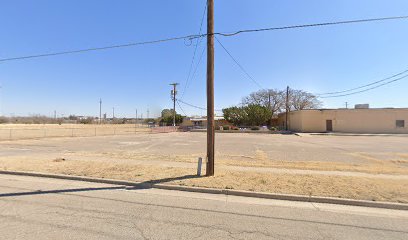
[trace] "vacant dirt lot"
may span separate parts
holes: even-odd
[[[148,132],[151,130],[146,127],[139,124],[138,125],[128,124],[105,124],[101,125],[89,124],[64,124],[60,125],[56,124],[0,124],[0,141],[5,140],[32,139],[39,138],[62,137],[77,137],[94,136],[117,135],[121,135],[142,132]]]
[[[181,133],[153,134],[137,132],[137,134],[113,136],[50,138],[31,140],[0,141],[0,169],[37,171],[144,181],[155,180],[184,185],[264,191],[283,193],[328,196],[384,201],[408,202],[408,137],[400,136],[332,136],[252,134],[242,133],[221,133],[216,135],[216,176],[209,178],[193,178],[198,157],[205,157],[206,133]]]

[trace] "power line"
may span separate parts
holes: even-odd
[[[194,108],[206,111],[207,110],[206,108],[191,104],[179,99],[177,101],[181,102],[181,103]],[[222,112],[222,110],[216,109],[213,111]]]
[[[176,101],[179,107],[185,116],[187,116],[186,112],[184,111],[180,104],[178,99],[176,99]]]
[[[203,39],[204,38],[197,38],[197,43],[196,43],[192,59],[189,70],[188,76],[181,96],[182,99],[184,95],[187,88],[187,86],[189,82],[191,74],[193,67],[196,54],[198,46],[200,45]],[[200,27],[198,35],[201,35],[202,31],[203,24],[205,16],[207,9],[207,4],[208,6],[207,0],[206,2],[203,15],[201,21]]]
[[[198,38],[203,38],[211,34],[206,34],[196,35],[189,35],[156,40],[141,42],[136,42],[125,44],[83,49],[78,50],[66,51],[33,55],[23,56],[19,57],[7,58],[0,59],[0,62],[19,60],[34,58],[46,57],[60,55],[88,52],[95,51],[129,47],[141,45],[154,44],[184,39],[192,40]],[[260,32],[267,31],[283,30],[301,28],[317,27],[334,25],[347,24],[360,23],[382,21],[394,20],[403,19],[408,19],[408,16],[394,16],[392,17],[375,18],[367,19],[363,19],[342,21],[330,22],[319,23],[287,26],[266,28],[255,29],[241,30],[235,32],[229,33],[221,32],[213,33],[210,35],[218,35],[222,36],[229,37],[244,33]]]
[[[408,69],[401,72],[386,78],[373,82],[368,84],[353,88],[345,90],[333,92],[329,92],[325,93],[316,94],[317,96],[328,95],[335,95],[343,93],[349,92],[360,89],[374,85],[391,79],[401,75],[408,72]]]
[[[54,56],[60,55],[64,55],[77,53],[81,53],[95,51],[112,49],[119,48],[131,47],[141,45],[155,44],[160,43],[178,40],[184,39],[188,39],[190,40],[201,37],[198,35],[186,35],[188,36],[175,37],[163,39],[149,41],[141,42],[136,42],[125,44],[118,45],[114,45],[102,47],[90,48],[77,50],[48,53],[44,54],[32,55],[17,57],[0,59],[0,62],[28,59],[35,58]]]
[[[206,48],[207,47],[204,47],[201,54],[199,59],[197,63],[191,78],[191,79],[190,83],[195,78],[198,68],[199,67],[205,52]],[[183,99],[185,93],[189,86],[189,82],[187,82],[184,88],[183,95],[182,93],[181,99]]]
[[[365,92],[381,87],[392,83],[406,78],[408,77],[408,74],[404,76],[398,78],[381,84],[367,89],[361,90],[359,91],[346,94],[336,95],[332,96],[328,96],[320,97],[321,98],[329,98],[342,97],[346,96],[353,95]]]
[[[248,78],[256,84],[259,88],[264,89],[266,89],[256,81],[243,67],[232,55],[219,40],[216,36],[215,38],[217,41],[225,51],[236,64]]]
[[[179,99],[178,101],[188,106],[198,109],[203,110],[208,110],[205,108],[201,107],[188,103],[183,101]]]
[[[285,30],[290,29],[300,28],[317,27],[335,25],[347,24],[362,23],[368,22],[385,21],[390,20],[407,19],[408,17],[408,16],[394,16],[390,17],[377,18],[363,19],[352,20],[340,21],[331,22],[317,23],[310,24],[296,25],[288,26],[276,27],[266,28],[256,29],[240,30],[235,32],[229,33],[221,33],[223,32],[214,33],[214,35],[219,35],[229,37],[244,33],[260,32],[265,31]]]

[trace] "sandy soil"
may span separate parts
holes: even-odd
[[[148,132],[151,130],[141,125],[123,124],[110,125],[110,124],[103,125],[87,124],[64,124],[60,125],[56,124],[0,124],[0,140],[9,140],[32,139],[39,138],[62,137],[78,137],[93,136],[116,135],[129,134],[143,132]]]

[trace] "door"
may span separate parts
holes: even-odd
[[[332,132],[333,131],[333,127],[332,120],[326,120],[326,131],[328,132]]]

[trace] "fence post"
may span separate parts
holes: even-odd
[[[201,176],[202,161],[202,159],[200,156],[198,159],[197,174],[197,176]]]

